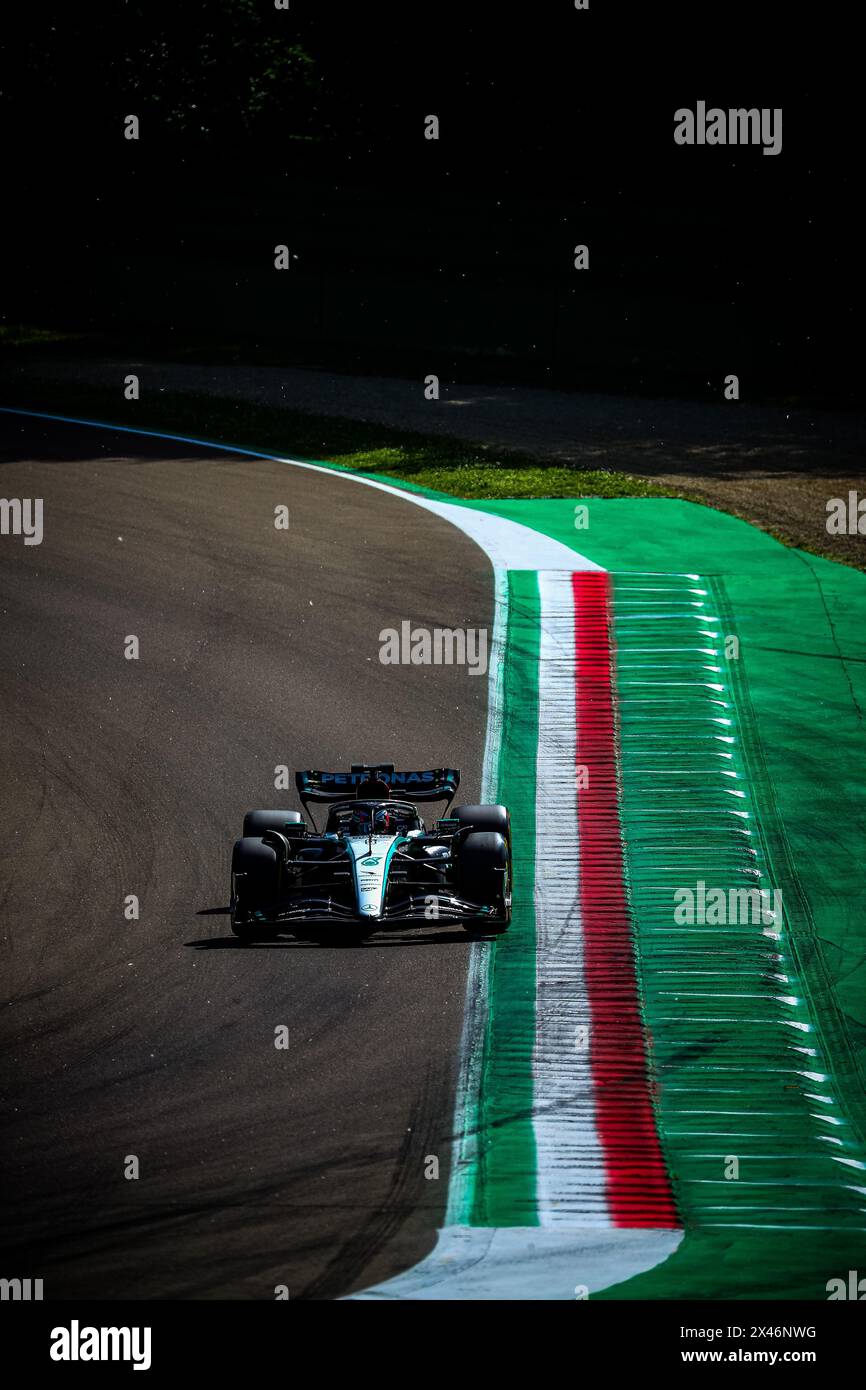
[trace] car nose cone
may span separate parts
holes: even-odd
[[[374,836],[371,841],[367,836],[352,837],[348,846],[353,857],[357,894],[357,907],[359,915],[370,918],[381,917],[390,853],[397,837],[393,836]]]

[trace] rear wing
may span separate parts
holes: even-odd
[[[456,794],[460,779],[459,771],[449,768],[415,771],[397,771],[394,764],[352,765],[348,772],[331,772],[315,770],[297,772],[295,776],[299,798],[306,809],[308,803],[323,803],[352,797],[358,794],[359,786],[374,777],[387,783],[392,793],[405,793],[406,799],[415,802],[444,800],[450,804]]]

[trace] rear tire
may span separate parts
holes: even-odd
[[[243,837],[260,837],[268,830],[283,831],[286,824],[294,825],[303,824],[303,817],[300,812],[293,810],[253,810],[246,813],[243,824]]]
[[[475,832],[494,832],[500,834],[510,847],[511,839],[510,814],[505,806],[492,804],[482,805],[459,806],[450,810],[449,817],[457,820],[461,830],[470,829]]]

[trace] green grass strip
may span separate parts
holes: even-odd
[[[622,497],[661,496],[670,491],[647,480],[604,469],[583,469],[542,462],[527,454],[372,422],[320,416],[286,408],[179,391],[164,391],[126,402],[120,389],[74,383],[18,382],[3,393],[3,405],[92,419],[132,429],[153,430],[212,440],[216,443],[323,463],[456,500],[573,496]]]

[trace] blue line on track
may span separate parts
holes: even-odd
[[[178,442],[182,442],[205,448],[214,449],[269,461],[284,462],[284,457],[245,448],[187,436],[79,418],[9,407],[0,407],[0,413],[60,422]],[[315,462],[317,466],[337,472],[353,472],[351,470],[332,464],[298,458],[297,462],[310,463]]]

